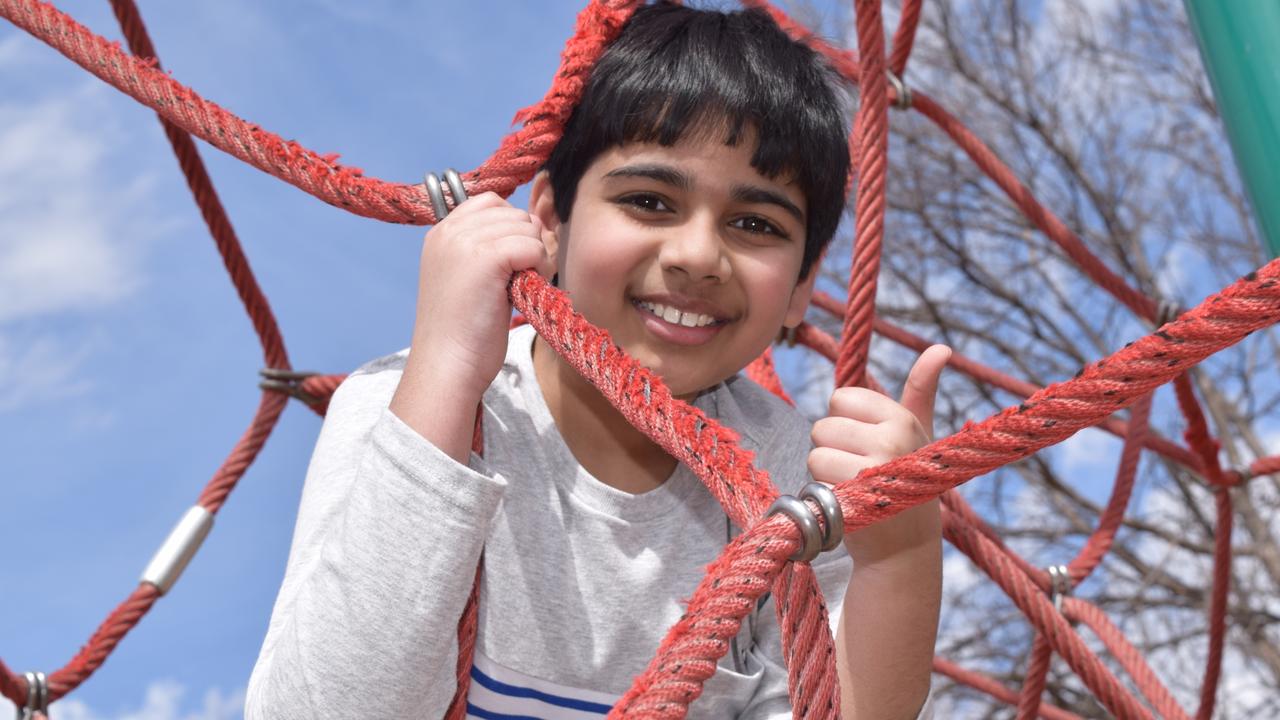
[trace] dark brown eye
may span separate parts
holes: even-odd
[[[770,222],[758,216],[746,216],[736,220],[731,223],[732,226],[757,234],[771,234],[786,238],[786,233]]]
[[[662,198],[656,195],[644,193],[645,194],[635,194],[624,196],[618,200],[619,203],[640,209],[647,212],[670,212],[671,208],[664,202]]]

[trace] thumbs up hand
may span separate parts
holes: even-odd
[[[814,479],[829,484],[846,481],[868,467],[876,466],[922,447],[932,439],[933,408],[939,377],[951,355],[949,347],[935,344],[920,355],[908,375],[900,402],[867,388],[839,388],[831,397],[828,416],[814,424],[812,431],[814,447],[809,456],[808,467]],[[938,502],[933,500],[846,536],[846,545],[857,566],[866,566],[923,543],[939,543],[940,527]]]

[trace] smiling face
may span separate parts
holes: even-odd
[[[691,133],[675,144],[633,143],[607,149],[588,166],[578,184],[570,222],[560,222],[554,211],[549,182],[542,175],[532,188],[531,207],[548,229],[545,238],[558,268],[560,287],[568,292],[575,308],[591,322],[608,330],[617,344],[645,366],[660,374],[676,396],[691,396],[732,376],[768,347],[781,328],[801,322],[816,273],[799,278],[804,253],[806,198],[785,178],[766,178],[751,166],[753,144],[749,138],[732,146]]]

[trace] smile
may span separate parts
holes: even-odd
[[[657,303],[637,300],[635,304],[640,308],[660,318],[669,323],[690,328],[705,327],[719,322],[710,315],[688,312],[683,312],[674,307]]]

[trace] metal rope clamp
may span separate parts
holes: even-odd
[[[1155,327],[1159,328],[1177,319],[1184,311],[1181,305],[1174,300],[1166,299],[1161,299],[1157,306],[1156,316],[1154,320]]]
[[[1063,610],[1063,598],[1071,594],[1072,584],[1068,568],[1064,565],[1054,565],[1047,568],[1050,580],[1050,596],[1055,610],[1061,614]]]
[[[765,514],[765,519],[779,513],[786,515],[800,530],[802,537],[802,547],[788,559],[797,562],[809,562],[822,552],[831,550],[839,546],[844,537],[844,524],[842,511],[833,490],[823,483],[811,482],[800,491],[799,497],[782,494],[771,504]],[[822,515],[825,526],[825,531],[820,527],[817,517],[818,512]],[[817,514],[804,500],[812,500],[818,507]]]
[[[424,178],[424,185],[438,224],[449,214],[450,210],[446,202],[440,177],[429,171]],[[468,198],[467,194],[460,176],[453,168],[448,168],[443,172],[444,180],[448,187],[454,201],[454,209]]]
[[[889,85],[893,88],[895,95],[894,107],[904,110],[911,109],[913,100],[911,89],[905,84],[904,80],[891,70],[886,69],[886,74]]]
[[[48,718],[48,685],[46,673],[40,672],[25,672],[24,676],[27,686],[27,701],[25,706],[17,708],[16,720],[32,720],[37,717]]]
[[[263,368],[258,372],[263,379],[259,383],[259,387],[264,390],[280,392],[310,405],[318,404],[322,399],[302,390],[302,384],[305,380],[318,374],[314,371],[299,371],[276,368]]]

